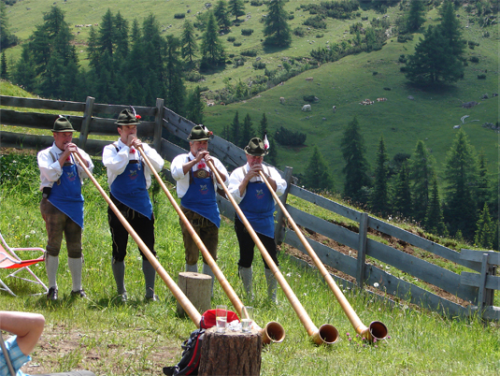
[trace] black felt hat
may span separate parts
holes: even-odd
[[[203,124],[199,124],[194,126],[191,131],[190,134],[187,139],[192,142],[195,141],[203,141],[211,139],[213,136],[213,132],[209,131]]]
[[[136,114],[134,110],[127,109],[123,109],[120,113],[116,122],[114,123],[119,126],[136,125],[140,124],[139,118],[140,120],[140,116]]]

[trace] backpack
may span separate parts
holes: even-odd
[[[183,350],[181,359],[177,365],[170,367],[163,367],[163,374],[170,376],[193,375],[198,375],[198,369],[200,360],[202,343],[205,331],[204,329],[196,329],[191,333],[189,338],[181,346]]]
[[[201,351],[205,330],[215,326],[216,323],[215,310],[211,310],[208,310],[202,315],[200,323],[200,329],[197,329],[190,333],[190,337],[181,346],[183,350],[181,359],[177,365],[170,367],[163,367],[163,373],[168,376],[198,375],[198,370],[200,361]],[[239,320],[237,314],[228,310],[227,313],[227,321],[231,322],[235,320]]]

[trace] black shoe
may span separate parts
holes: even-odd
[[[145,298],[147,302],[155,302],[159,301],[159,299],[157,295],[155,294],[151,297],[146,296],[146,298]]]
[[[47,295],[47,299],[49,300],[56,301],[58,298],[58,289],[53,287],[51,287],[48,292]]]
[[[84,290],[82,288],[81,290],[75,291],[71,291],[71,297],[76,297],[85,298],[86,296],[86,294]]]

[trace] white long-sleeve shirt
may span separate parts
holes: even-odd
[[[242,201],[246,194],[246,189],[244,194],[240,196],[239,187],[245,176],[245,172],[248,173],[250,169],[250,167],[248,163],[243,166],[234,170],[231,174],[229,178],[229,189],[228,187],[230,193],[238,204]],[[265,173],[271,177],[276,183],[277,187],[276,193],[279,197],[285,192],[287,185],[286,181],[282,178],[278,171],[274,168],[269,166],[264,166],[263,168]],[[250,179],[250,182],[254,182],[263,181],[259,175]]]
[[[189,188],[190,181],[189,178],[189,172],[186,174],[184,174],[183,165],[196,158],[194,156],[190,151],[188,154],[181,154],[175,157],[171,164],[171,172],[172,176],[177,182],[176,186],[178,198],[182,198],[184,196]],[[222,163],[216,158],[212,156],[215,166],[218,170],[220,172],[226,176],[226,179],[224,183],[227,187],[228,182],[227,175],[228,177],[228,172]],[[214,186],[215,190],[217,186],[222,189],[223,189],[221,185],[219,185],[215,176],[213,176]],[[193,173],[198,170],[198,165],[196,164],[192,169]],[[205,166],[205,171],[210,171],[209,166]]]
[[[105,146],[103,150],[103,165],[107,168],[108,184],[110,186],[116,178],[124,172],[130,160],[140,160],[140,152],[134,148],[130,148],[119,139],[117,142]],[[160,172],[164,165],[164,160],[157,152],[157,151],[145,143],[142,143],[143,149],[146,155],[156,171],[156,172]],[[144,163],[144,171],[146,182],[146,190],[151,186],[151,176],[152,172],[146,163]],[[134,151],[131,154],[131,149]]]
[[[38,165],[40,170],[40,177],[41,181],[40,188],[40,192],[45,187],[53,187],[54,182],[58,181],[62,174],[63,170],[59,162],[59,158],[64,151],[58,148],[54,142],[52,146],[39,152],[37,156]],[[81,184],[83,184],[83,179],[88,177],[83,168],[76,161],[72,155],[69,162],[72,164],[76,164]],[[90,157],[86,152],[79,148],[78,149],[79,153],[88,164],[88,168],[91,173],[93,171],[94,165]]]

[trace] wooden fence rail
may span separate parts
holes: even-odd
[[[282,174],[288,182],[288,188],[282,200],[293,219],[298,225],[329,238],[354,250],[353,255],[347,255],[309,238],[310,244],[324,264],[355,278],[359,288],[367,284],[385,293],[451,317],[466,316],[477,313],[485,319],[500,320],[500,308],[493,306],[494,290],[500,290],[500,277],[496,276],[496,268],[500,263],[500,253],[465,250],[458,252],[353,209],[308,191],[293,184],[292,169],[288,167]],[[116,135],[116,125],[109,115],[115,115],[129,106],[97,104],[92,97],[88,97],[86,103],[0,96],[1,106],[57,111],[59,113],[77,112],[83,115],[70,115],[71,122],[80,135],[76,143],[92,155],[100,155],[104,146],[111,142],[89,139],[89,135]],[[158,99],[155,107],[134,107],[144,120],[138,130],[139,137],[152,140],[154,146],[166,160],[171,161],[177,155],[187,151],[161,137],[164,130],[185,141],[194,124],[164,106],[163,99]],[[458,274],[368,237],[369,229],[396,238],[405,243],[465,267],[472,271]],[[56,115],[34,112],[21,112],[16,110],[0,108],[1,124],[51,130]],[[358,233],[346,228],[304,212],[286,203],[289,194],[349,219],[358,223]],[[244,152],[233,144],[215,135],[209,144],[209,150],[231,169],[244,164],[246,160]],[[37,136],[8,132],[0,132],[0,142],[2,146],[40,149],[50,146],[53,140],[52,136]],[[285,226],[282,214],[279,209],[276,215],[276,239],[298,249],[307,254],[297,235]],[[424,289],[412,283],[416,279],[421,280],[468,302],[466,307]],[[406,273],[405,278],[398,278],[372,264],[369,257]],[[234,209],[227,200],[219,195],[218,200],[221,213],[231,219],[235,217]],[[164,174],[168,181],[174,182],[169,171],[165,169]],[[350,285],[349,281],[343,281],[343,285]]]

